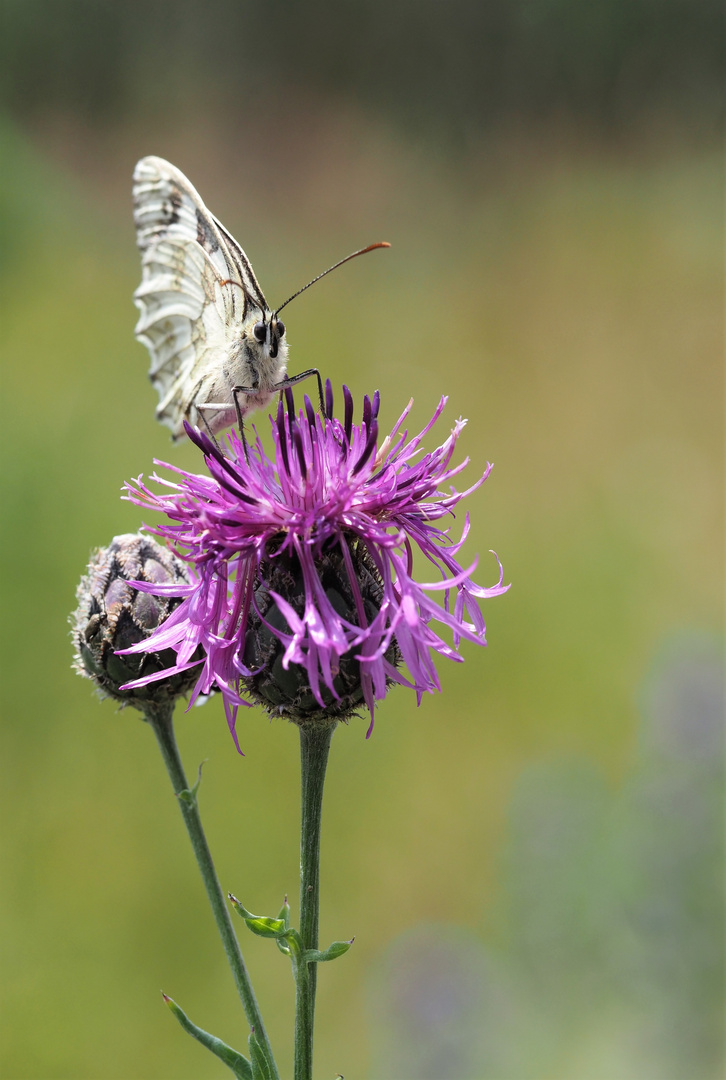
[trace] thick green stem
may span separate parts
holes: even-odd
[[[248,1022],[273,1065],[275,1080],[279,1078],[259,1009],[231,920],[230,914],[220,885],[202,826],[196,799],[187,800],[177,798],[223,945]],[[173,706],[159,708],[151,707],[144,712],[154,732],[160,749],[176,796],[189,789],[174,734],[172,719]]]
[[[318,949],[320,839],[323,787],[330,745],[335,723],[320,724],[308,723],[300,726],[301,765],[300,933],[304,950]],[[313,1036],[317,965],[300,963],[297,967],[294,1080],[312,1080]]]

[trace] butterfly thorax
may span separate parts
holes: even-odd
[[[210,364],[200,382],[194,387],[184,410],[190,423],[205,426],[215,434],[236,422],[238,405],[242,417],[258,409],[265,409],[274,397],[276,385],[285,378],[287,367],[287,344],[285,340],[270,341],[270,334],[262,343],[256,339],[253,332],[257,319],[251,318],[242,326],[229,344],[223,361]]]

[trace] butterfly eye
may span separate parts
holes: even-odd
[[[254,336],[259,343],[263,343],[266,338],[266,325],[262,320],[254,324],[253,331]]]
[[[280,337],[284,336],[285,332],[285,325],[281,320],[277,320],[277,332]]]

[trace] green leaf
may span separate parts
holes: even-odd
[[[162,994],[164,1000],[183,1028],[229,1067],[238,1080],[256,1080],[253,1067],[249,1060],[221,1040],[193,1024],[180,1007],[168,995]]]
[[[189,805],[196,806],[197,804],[197,796],[202,777],[202,769],[205,762],[203,761],[199,766],[197,780],[191,789],[184,789],[177,794],[178,798]]]
[[[306,950],[303,954],[302,958],[305,963],[316,962],[323,962],[335,959],[348,951],[355,939],[354,938],[347,941],[339,941],[333,942],[325,951],[315,950]]]
[[[274,1080],[274,1073],[272,1065],[257,1038],[253,1027],[249,1037],[249,1047],[251,1066],[251,1080]]]
[[[228,898],[240,916],[246,919],[254,919],[258,917],[255,916],[245,908],[242,904],[232,893],[228,893]]]
[[[269,917],[257,916],[248,911],[232,893],[227,895],[235,909],[245,921],[249,929],[260,936],[277,938],[285,934],[288,929],[283,918],[274,919]]]
[[[281,938],[289,948],[290,952],[294,957],[298,958],[302,955],[303,949],[302,939],[298,931],[291,927]]]
[[[285,895],[283,906],[278,914],[277,918],[284,921],[286,929],[289,928],[290,922],[290,904],[289,906],[287,895]]]
[[[287,931],[283,920],[264,917],[245,918],[246,924],[251,931],[260,936],[278,938],[284,935]]]

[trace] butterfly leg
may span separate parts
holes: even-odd
[[[220,450],[220,447],[203,411],[203,406],[198,407],[198,412],[210,438],[217,450]]]
[[[249,466],[249,449],[245,434],[243,416],[238,398],[238,394],[244,394],[248,395],[258,393],[257,389],[239,386],[232,387],[232,394],[236,411],[238,424],[246,462]]]
[[[305,371],[299,374],[285,379],[274,385],[274,389],[282,391],[295,385],[315,375],[317,380],[321,413],[325,416],[327,416],[324,397],[322,379],[318,369],[313,368]],[[328,419],[333,419],[329,416]]]

